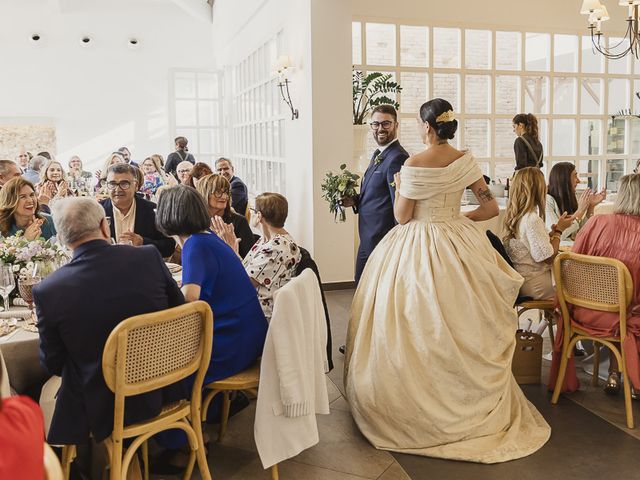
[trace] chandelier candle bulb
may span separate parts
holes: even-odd
[[[599,0],[583,0],[583,3],[580,12],[582,14],[588,15],[591,14],[596,11],[603,8],[603,6],[600,2]]]

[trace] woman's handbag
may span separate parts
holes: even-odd
[[[514,353],[512,364],[512,372],[518,384],[536,384],[541,382],[541,366],[543,338],[538,334],[530,331],[516,330],[516,347]]]

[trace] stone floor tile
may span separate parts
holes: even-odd
[[[373,448],[359,431],[348,411],[333,409],[330,415],[322,415],[318,416],[320,443],[309,449],[302,452],[295,458],[296,462],[302,463],[361,476],[374,479],[381,475],[393,462],[393,458],[389,453]]]
[[[398,463],[394,463],[376,480],[411,480],[411,478]]]

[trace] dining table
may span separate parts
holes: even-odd
[[[508,198],[500,197],[496,198],[499,208],[499,214],[496,216],[488,220],[480,221],[474,223],[476,227],[484,233],[488,230],[492,231],[497,236],[501,239],[504,235],[504,220],[506,211],[507,199]],[[475,210],[479,206],[476,204],[463,204],[461,207],[461,213],[466,213]]]
[[[28,308],[18,301],[18,305],[12,305],[9,310],[0,311],[0,333],[7,333],[0,337],[0,350],[10,387],[18,394],[24,394],[41,385],[49,377],[39,361],[39,337],[34,321],[26,321],[33,315]]]
[[[22,299],[16,298],[14,303],[8,311],[0,311],[0,366],[6,374],[11,390],[18,394],[23,394],[27,393],[36,394],[40,387],[50,376],[40,364],[39,355],[40,339],[33,320],[26,321],[31,318],[31,313]],[[168,264],[168,268],[177,284],[181,286],[182,271],[180,265]],[[2,391],[1,395],[6,396],[6,392]]]

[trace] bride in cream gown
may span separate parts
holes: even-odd
[[[426,456],[485,463],[497,463],[524,457],[541,448],[550,437],[550,428],[538,411],[524,396],[511,372],[517,322],[513,306],[523,279],[494,250],[483,232],[473,224],[473,220],[484,220],[496,215],[498,208],[471,153],[457,151],[445,141],[453,138],[457,125],[449,102],[435,98],[420,108],[422,131],[427,150],[407,160],[396,180],[397,186],[395,212],[399,224],[386,235],[369,258],[354,298],[348,332],[345,365],[345,387],[353,416],[360,430],[376,448]],[[470,186],[480,201],[479,208],[466,216],[460,215],[460,200],[466,186]]]

